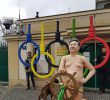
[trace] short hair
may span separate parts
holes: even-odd
[[[79,39],[75,38],[74,38],[70,40],[69,43],[70,45],[70,41],[71,42],[75,41],[78,42],[79,47],[80,46],[80,42]]]

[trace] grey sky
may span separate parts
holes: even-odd
[[[20,1],[20,10],[21,18],[30,18],[35,17],[36,11],[38,11],[41,13],[38,15],[43,16],[54,15],[58,14],[67,13],[69,12],[69,8],[70,8],[70,12],[83,11],[88,10],[95,9],[95,0],[6,0],[2,0],[1,3],[2,7],[0,7],[0,17],[5,16],[10,16],[18,18],[19,14],[19,1]]]
[[[31,18],[35,17],[36,13],[36,11],[39,11],[39,16],[46,16],[59,14],[71,12],[75,12],[82,11],[91,10],[95,9],[95,0],[1,0],[0,5],[1,3],[0,8],[0,19],[2,19],[4,17],[12,17],[18,19],[19,17],[19,9],[20,7],[20,11],[21,19],[30,18]],[[2,34],[3,35],[1,32],[0,34],[0,38]],[[19,7],[19,3],[20,1],[20,5]],[[70,11],[69,9],[70,7]]]

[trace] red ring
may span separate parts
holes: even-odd
[[[90,40],[97,40],[101,42],[104,46],[106,49],[106,55],[104,60],[99,64],[93,67],[96,69],[100,68],[101,67],[105,64],[106,64],[107,60],[108,61],[110,53],[109,51],[109,47],[107,43],[102,39],[100,37],[94,36],[96,37],[88,37],[82,40],[80,43],[81,46],[86,42]]]

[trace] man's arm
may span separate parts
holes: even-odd
[[[86,57],[83,56],[82,58],[84,65],[85,67],[86,65],[86,69],[87,68],[91,71],[89,73],[84,80],[84,83],[86,83],[95,73],[96,72],[94,67],[92,65],[86,58]]]
[[[25,67],[25,72],[29,72],[28,69],[29,69],[26,65]],[[26,57],[25,62],[28,63],[29,63],[28,59]]]
[[[63,72],[61,73],[65,72],[65,64],[66,60],[64,55],[61,59],[59,67],[59,72]]]

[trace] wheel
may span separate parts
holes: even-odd
[[[55,74],[52,78],[50,82],[50,89],[52,94],[55,99],[56,100],[57,100],[58,95],[60,92],[61,84],[63,84],[65,88],[64,95],[62,99],[63,100],[73,100],[77,95],[79,91],[79,86],[75,78],[74,79],[74,75],[77,73],[75,73],[72,75],[68,73],[59,73]],[[69,96],[68,96],[67,91],[71,93],[73,95]],[[69,83],[72,83],[72,89],[69,84]],[[58,83],[55,82],[55,80],[58,80]]]

